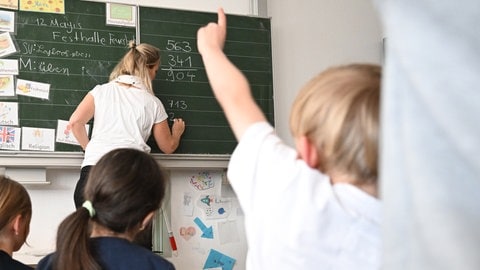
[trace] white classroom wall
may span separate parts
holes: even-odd
[[[282,0],[267,0],[268,16],[272,18],[272,36],[274,91],[274,108],[276,131],[286,142],[293,145],[288,124],[291,105],[299,89],[310,79],[324,69],[330,66],[354,62],[363,62],[380,63],[382,54],[382,38],[381,25],[371,0],[302,0],[298,1]]]
[[[302,0],[298,1],[284,0],[215,0],[210,1],[188,0],[116,0],[115,2],[152,6],[214,12],[222,4],[227,13],[267,16],[272,18],[272,35],[275,117],[277,133],[290,144],[292,143],[288,127],[288,117],[291,104],[299,88],[312,76],[328,66],[352,62],[367,62],[380,63],[382,50],[381,42],[383,37],[377,16],[370,0]],[[27,186],[33,202],[33,215],[30,235],[28,239],[30,246],[25,246],[13,256],[26,262],[33,264],[54,246],[56,228],[62,219],[73,210],[73,189],[79,175],[79,169],[59,169],[47,169],[47,178],[52,184],[45,186]],[[185,180],[190,175],[202,170],[187,168],[183,170],[173,170],[171,175],[173,195],[171,205],[176,208],[181,198],[179,194],[185,191]],[[170,258],[178,269],[201,269],[202,263],[198,256],[185,254],[176,258]],[[235,270],[244,270],[246,247],[243,243],[229,245],[228,249],[239,248]],[[189,246],[191,252],[204,253],[203,240],[198,240]],[[177,227],[184,226],[185,219],[172,217],[172,224]],[[183,247],[188,242],[183,239],[177,239],[179,246]],[[241,235],[240,240],[245,241]]]

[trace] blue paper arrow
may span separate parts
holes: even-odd
[[[194,221],[203,233],[201,236],[203,238],[208,238],[213,239],[213,231],[212,226],[208,227],[197,217],[194,220]]]

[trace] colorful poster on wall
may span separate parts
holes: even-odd
[[[18,51],[17,50],[14,43],[12,38],[9,32],[2,32],[4,33],[0,33],[0,57],[4,57],[6,56],[14,53]]]
[[[18,125],[18,103],[16,102],[0,102],[0,125],[10,125],[8,126]]]
[[[22,127],[22,142],[21,144],[22,150],[48,151],[54,151],[55,141],[54,142],[55,133],[55,129],[50,129],[30,127]]]
[[[0,0],[0,8],[10,9],[17,10],[18,8],[18,0]]]
[[[15,12],[7,11],[0,10],[0,31],[16,32],[15,31]],[[1,3],[0,6],[1,7],[2,7]]]
[[[21,79],[17,79],[16,92],[17,95],[20,95],[32,97],[43,99],[49,99],[50,88],[50,84],[43,83],[39,82],[25,80]]]
[[[136,19],[137,11],[135,6],[121,4],[107,3],[106,6],[106,25],[114,25],[130,27],[136,27]]]
[[[0,149],[5,150],[19,150],[20,148],[20,138],[21,130],[20,128],[5,126],[0,126]]]
[[[76,138],[74,137],[73,132],[69,129],[67,127],[69,122],[65,120],[58,119],[57,121],[57,125],[56,142],[75,145],[80,145]],[[87,137],[89,133],[89,129],[90,125],[86,123],[85,127],[87,135]]]
[[[27,11],[41,12],[50,13],[56,13],[63,14],[65,13],[64,0],[20,0],[20,10]]]

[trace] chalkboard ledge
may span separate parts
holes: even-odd
[[[49,153],[43,152],[11,151],[6,152],[0,152],[0,167],[35,168],[60,169],[79,169],[83,159],[83,153],[79,152],[55,152]],[[162,167],[169,169],[186,169],[193,168],[216,169],[223,169],[227,168],[230,157],[229,154],[222,155],[220,154],[172,154],[168,155],[162,154],[152,154]]]

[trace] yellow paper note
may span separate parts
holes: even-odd
[[[64,0],[20,0],[20,10],[27,11],[41,12],[52,13],[57,13],[64,14],[65,10],[64,5]]]

